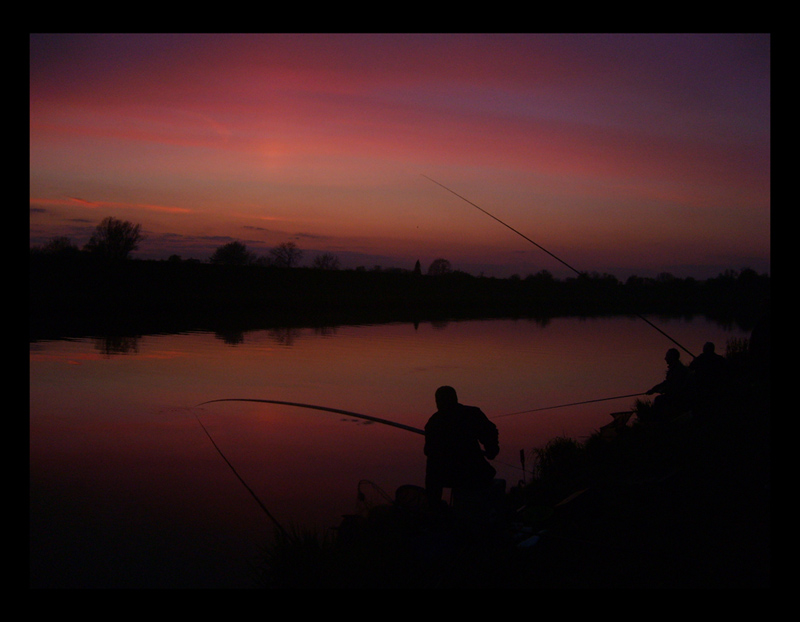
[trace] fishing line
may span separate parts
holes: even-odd
[[[583,401],[544,407],[508,413],[491,418],[495,419],[515,415],[555,409],[593,403],[642,396],[647,394],[645,393],[638,393],[636,394],[624,395],[588,400]]]
[[[423,174],[421,175],[474,207],[483,213],[509,229],[535,246],[552,257],[577,274],[582,274],[578,270],[525,235],[471,201],[435,180]]]
[[[264,504],[250,487],[239,474],[231,463],[226,457],[195,412],[195,417],[217,451],[232,471],[272,522],[287,539],[292,540],[292,538],[289,534],[277,520],[269,511]]]
[[[477,209],[483,213],[509,229],[535,246],[580,276],[584,274],[519,231],[479,206],[441,183],[423,174],[420,174],[424,177]],[[661,329],[641,315],[635,313],[634,315],[645,322],[694,358],[697,358],[690,351]]]

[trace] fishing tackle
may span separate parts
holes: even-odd
[[[261,500],[239,474],[234,467],[221,450],[195,412],[195,417],[203,430],[206,434],[217,451],[235,475],[243,485],[272,522],[287,539],[292,540],[292,538],[286,530],[269,511]]]
[[[515,415],[541,411],[561,408],[580,405],[600,402],[619,399],[635,397],[646,395],[646,393],[636,393],[638,394],[623,395],[589,400],[571,403],[526,410],[509,413],[492,417],[493,419]]]
[[[264,403],[297,407],[329,412],[351,416],[369,421],[403,429],[415,433],[423,435],[425,434],[424,430],[389,420],[350,411],[321,406],[308,404],[284,401],[261,399],[233,398],[222,398],[204,402],[197,405],[200,406],[211,403],[220,402],[247,402]]]
[[[200,403],[197,406],[218,402],[247,402],[264,403],[312,409],[346,415],[366,420],[372,422],[384,424],[418,434],[425,435],[424,430],[396,422],[350,411],[309,404],[274,400],[238,398],[221,398]],[[239,474],[218,446],[211,435],[198,416],[195,414],[196,419],[216,450],[267,516],[284,536],[290,540],[295,540],[269,511],[256,494]]]
[[[579,276],[583,274],[578,270],[519,231],[456,192],[424,174],[422,176],[466,202],[523,238],[564,265]],[[694,354],[657,326],[643,316],[638,314],[633,314],[637,317],[642,320],[686,352],[693,358],[696,358]]]
[[[261,399],[235,398],[222,398],[199,403],[197,407],[207,404],[219,402],[248,402],[274,404],[304,408],[346,415],[394,427],[425,436],[424,430],[389,420],[350,411],[329,407],[285,401]],[[516,468],[520,468],[513,465],[507,465]],[[266,512],[263,504],[259,503]]]

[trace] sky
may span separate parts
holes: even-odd
[[[470,274],[504,277],[548,271],[559,278],[575,275],[564,263],[579,271],[627,277],[670,273],[680,277],[711,278],[728,269],[770,272],[770,35],[762,34],[30,34],[30,245],[36,246],[62,235],[81,247],[107,215],[140,224],[145,237],[133,257],[145,259],[188,258],[207,260],[216,248],[236,239],[260,256],[283,242],[295,242],[306,264],[322,252],[337,255],[343,267],[424,267],[439,257]]]

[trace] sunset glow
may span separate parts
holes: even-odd
[[[223,243],[239,239],[258,255],[283,242],[294,241],[304,252],[304,263],[327,251],[338,255],[343,267],[412,267],[418,258],[425,269],[437,257],[446,257],[455,269],[501,276],[549,271],[559,277],[571,275],[552,258],[424,177],[429,176],[474,202],[580,269],[626,277],[671,272],[677,276],[712,277],[727,269],[770,271],[770,35],[560,35],[344,34],[340,35],[36,34],[30,36],[30,244],[38,246],[59,235],[82,247],[98,222],[109,215],[141,224],[146,237],[134,257],[165,259],[171,255],[205,260]]]

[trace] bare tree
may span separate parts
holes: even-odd
[[[84,247],[84,250],[108,259],[126,259],[130,253],[138,249],[139,242],[144,239],[141,229],[141,225],[116,219],[112,217],[107,217],[98,224],[90,239]]]
[[[340,263],[338,258],[332,254],[328,253],[324,253],[315,257],[312,263],[312,267],[325,270],[338,270],[340,266]]]
[[[289,268],[297,266],[302,256],[302,251],[298,248],[294,242],[285,242],[270,250],[270,253],[273,258],[273,265],[279,267]]]

